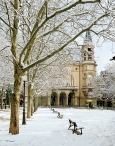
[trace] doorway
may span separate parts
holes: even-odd
[[[65,101],[64,103],[66,96],[67,95],[63,92],[61,93],[60,94],[60,105],[64,105]]]

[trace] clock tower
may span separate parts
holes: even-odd
[[[82,48],[82,75],[83,79],[82,86],[82,90],[84,94],[84,96],[88,97],[87,96],[88,92],[91,91],[92,91],[91,83],[91,79],[96,75],[96,66],[97,66],[95,61],[94,58],[94,46],[92,40],[91,35],[89,31],[87,31],[85,36],[84,41]]]
[[[87,31],[86,34],[82,48],[82,61],[88,63],[88,62],[92,62],[93,64],[94,60],[94,47],[91,36],[89,31]]]

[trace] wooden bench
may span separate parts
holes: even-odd
[[[59,118],[63,118],[63,115],[60,114],[60,112],[56,112],[58,113],[57,117]]]
[[[74,126],[73,135],[75,131],[80,130],[81,130],[80,134],[82,134],[82,129],[85,127],[78,127],[75,121],[74,123],[73,121],[69,119],[69,123],[70,125],[68,129],[73,126]]]

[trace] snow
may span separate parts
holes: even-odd
[[[99,109],[67,108],[53,108],[57,111],[64,115],[62,119],[58,118],[57,119],[57,114],[55,113],[47,107],[46,108],[40,107],[38,109],[33,115],[31,119],[26,119],[26,125],[22,125],[22,113],[23,107],[20,107],[20,133],[17,135],[13,135],[8,133],[9,129],[10,109],[0,109],[0,146],[77,146],[114,146],[115,144],[115,111],[113,110],[109,110],[105,109],[101,110]],[[68,130],[69,124],[69,119],[76,122],[79,128],[80,127],[84,127],[82,135],[72,134],[72,130]]]

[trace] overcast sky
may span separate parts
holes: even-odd
[[[98,76],[103,69],[104,71],[104,68],[107,63],[111,63],[110,59],[114,56],[115,56],[115,47],[114,49],[115,44],[113,44],[110,42],[108,43],[104,43],[101,48],[95,47],[95,58],[98,65],[97,68],[97,70]]]

